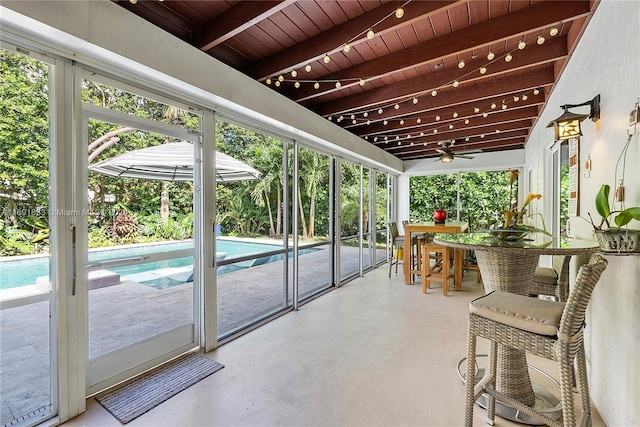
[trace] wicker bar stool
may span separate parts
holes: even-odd
[[[391,278],[392,265],[396,265],[396,275],[398,271],[398,265],[401,260],[400,252],[405,250],[404,245],[405,236],[399,234],[398,227],[396,222],[391,222],[388,224],[391,237],[391,255],[389,263],[389,270],[388,277]],[[411,242],[412,247],[416,244],[415,238],[412,237]],[[414,257],[412,248],[410,248],[411,254],[410,258],[413,262]]]
[[[560,302],[566,302],[569,291],[569,267],[571,256],[554,255],[552,263],[553,267],[537,267],[533,281],[526,284],[524,289],[525,295],[534,296],[542,295],[553,296]]]
[[[573,361],[577,361],[576,370],[582,410],[580,425],[590,425],[591,412],[583,338],[585,313],[594,288],[608,263],[600,254],[593,254],[589,263],[580,267],[575,286],[571,289],[567,303],[534,299],[524,296],[501,291],[494,291],[471,302],[469,308],[466,385],[465,394],[465,426],[472,426],[474,402],[483,392],[489,395],[487,411],[490,424],[493,425],[496,398],[538,421],[554,427],[575,426],[576,420],[572,390]],[[499,344],[557,361],[559,366],[561,390],[562,422],[551,418],[527,405],[496,391],[497,348]],[[476,386],[475,375],[476,341],[478,336],[491,340],[488,374]]]

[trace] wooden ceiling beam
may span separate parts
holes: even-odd
[[[438,138],[443,133],[454,129],[459,130],[465,130],[470,134],[475,134],[475,129],[486,129],[487,126],[493,126],[495,130],[505,124],[522,120],[527,119],[531,120],[537,118],[537,109],[534,105],[526,108],[513,109],[509,110],[500,110],[488,115],[486,119],[482,116],[471,119],[468,125],[461,121],[454,123],[443,123],[437,122],[418,128],[387,129],[377,133],[368,133],[367,136],[369,141],[377,137],[378,141],[386,137],[393,141],[397,135],[404,141],[424,139],[426,137],[431,137]],[[452,129],[448,127],[453,125]]]
[[[315,36],[294,45],[248,66],[244,67],[243,71],[257,80],[261,81],[267,78],[282,74],[295,68],[303,67],[308,63],[322,58],[325,54],[341,49],[344,43],[351,40],[351,47],[368,41],[363,32],[403,5],[407,1],[392,1],[364,14],[347,21]],[[456,0],[443,1],[413,2],[405,7],[405,13],[402,19],[386,19],[374,28],[378,35],[394,30],[399,27],[408,25],[417,20],[425,18],[457,3],[464,3],[464,1]],[[362,34],[362,38],[352,40]]]
[[[382,114],[370,113],[375,115],[375,120],[388,120],[405,116],[467,103],[474,102],[480,107],[490,99],[511,96],[515,93],[524,93],[554,83],[554,73],[552,67],[502,78],[491,82],[485,82],[460,90],[460,88],[442,91],[435,97],[429,96],[422,99],[418,104],[404,103],[398,109],[392,108],[386,108]],[[344,123],[345,127],[349,123]]]
[[[540,30],[561,21],[575,19],[591,13],[589,1],[569,1],[555,2],[539,2],[532,6],[515,11],[480,23],[465,29],[452,32],[436,38],[345,69],[316,78],[320,80],[349,80],[353,82],[343,84],[341,88],[328,88],[325,93],[329,93],[359,84],[358,79],[366,79],[379,78],[448,57],[459,54],[530,32]]]
[[[541,64],[548,63],[567,56],[566,37],[562,36],[549,41],[542,46],[536,46],[518,53],[510,63],[500,59],[495,59],[489,63],[486,58],[482,58],[470,61],[464,69],[454,67],[391,84],[321,104],[304,103],[305,106],[324,116],[337,114],[356,109],[361,112],[366,110],[375,109],[379,106],[402,100],[410,101],[411,97],[430,96],[431,90],[449,86],[455,79],[461,84],[488,79],[509,72],[514,72]],[[314,89],[301,89],[299,97],[297,92],[291,92],[297,102],[311,98]],[[487,73],[482,75],[477,71],[470,73],[470,70],[478,70],[482,66],[487,66]],[[459,90],[466,90],[462,86]]]
[[[451,148],[454,153],[463,153],[477,150],[481,150],[485,147],[490,150],[497,147],[516,146],[521,146],[526,142],[527,130],[517,130],[515,131],[491,135],[481,139],[479,137],[475,138],[470,138],[470,142],[466,142],[458,140]],[[441,146],[429,142],[427,146],[417,144],[402,147],[394,151],[393,155],[397,156],[403,159],[412,158],[416,159],[421,158],[437,157],[439,154],[435,150]]]
[[[495,97],[496,109],[491,109],[489,104],[486,110],[482,109],[477,113],[475,112],[473,102],[458,106],[450,107],[443,109],[401,118],[405,122],[401,125],[399,119],[394,119],[388,122],[388,126],[377,120],[369,125],[356,125],[344,127],[350,131],[362,136],[367,135],[374,135],[388,132],[396,128],[401,129],[406,132],[412,132],[419,131],[429,126],[438,126],[447,125],[450,123],[464,123],[464,119],[469,119],[472,124],[486,119],[482,115],[486,112],[493,116],[493,113],[502,113],[514,111],[521,109],[527,109],[529,113],[537,117],[539,113],[537,106],[545,103],[544,94],[541,92],[537,95],[530,94],[525,102],[521,100],[519,102],[510,104],[507,110],[501,110],[498,106],[501,100]],[[440,120],[436,120],[435,115],[440,116]],[[458,117],[452,117],[455,112]],[[420,123],[417,123],[417,118],[420,118]],[[490,103],[491,99],[486,102]]]
[[[271,0],[267,1],[243,1],[239,2],[195,32],[193,36],[193,42],[196,47],[205,52],[233,37],[259,22],[278,12],[284,8],[294,3],[296,0]]]
[[[464,129],[456,129],[436,134],[425,135],[424,137],[413,140],[414,144],[433,144],[439,141],[445,141],[455,139],[463,139],[467,137],[481,137],[483,134],[485,137],[496,134],[496,125],[487,125],[487,126],[475,128],[471,131]],[[503,124],[500,127],[500,133],[528,129],[530,128],[532,121],[530,118]],[[386,142],[379,140],[375,145],[388,151],[392,151],[400,148],[405,144],[402,140],[398,141],[394,141],[390,140]]]

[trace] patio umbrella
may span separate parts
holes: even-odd
[[[89,167],[91,171],[115,177],[137,178],[168,181],[193,181],[193,162],[194,152],[193,145],[188,142],[178,142],[165,144],[132,151],[99,162]],[[223,153],[216,151],[216,181],[221,183],[233,181],[248,180],[255,180],[259,178],[261,173],[247,164]]]

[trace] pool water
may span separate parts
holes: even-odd
[[[49,256],[31,256],[18,259],[0,259],[0,289],[5,289],[35,284],[37,277],[49,276]],[[120,247],[116,249],[97,249],[89,251],[89,261],[93,262],[102,260],[137,256],[169,251],[193,248],[193,241],[157,244],[149,244],[126,247]],[[216,250],[227,254],[226,259],[276,250],[282,247],[281,245],[230,240],[218,238],[216,242]],[[123,276],[125,276],[152,271],[160,269],[185,267],[193,265],[193,256],[188,256],[166,260],[143,263],[120,267],[113,267],[108,269]],[[165,277],[150,281],[144,281],[144,284],[155,287],[164,287],[171,286],[184,282]],[[224,265],[217,270],[219,275],[243,269],[243,267],[236,265]],[[282,260],[283,254],[262,258],[251,265],[262,264]],[[314,249],[305,249],[300,251],[301,254],[316,250]],[[289,257],[293,256],[290,252]]]

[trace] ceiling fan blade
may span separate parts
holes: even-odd
[[[447,154],[447,151],[440,149],[436,149],[437,152],[441,154]]]
[[[475,157],[476,156],[471,156],[460,154],[455,154],[456,159],[457,158],[470,159],[474,159]]]

